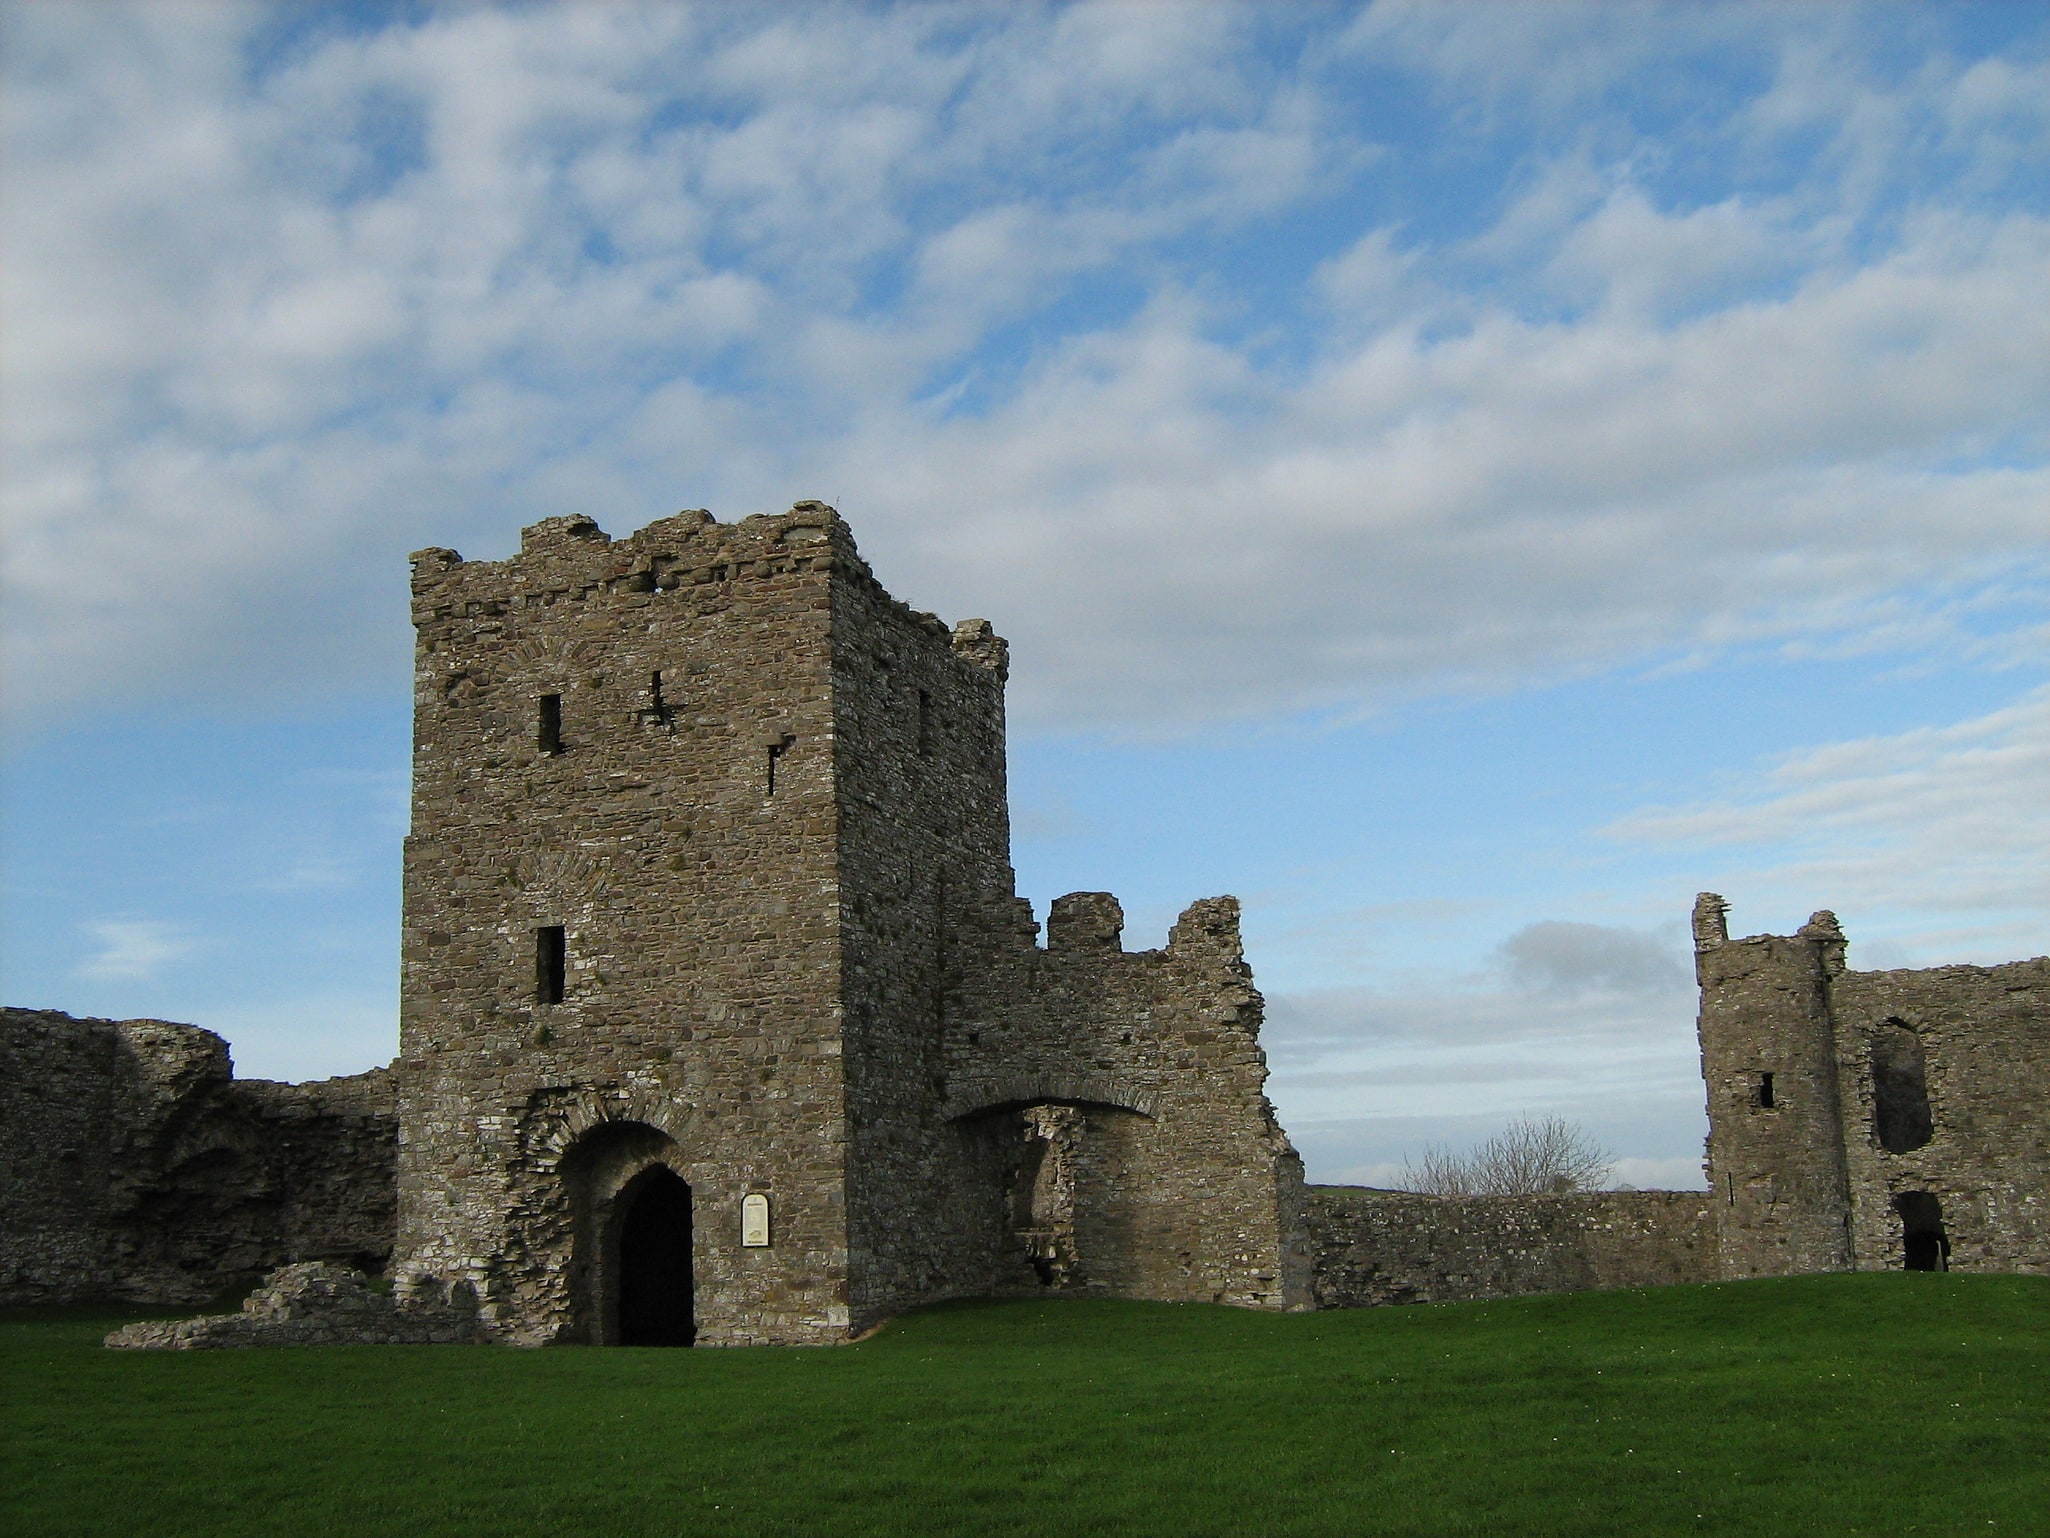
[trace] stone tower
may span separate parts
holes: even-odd
[[[1850,1206],[1836,1048],[1828,998],[1829,977],[1843,970],[1845,945],[1833,914],[1819,911],[1794,937],[1758,936],[1731,942],[1722,898],[1706,892],[1694,904],[1693,927],[1701,1001],[1698,1027],[1711,1128],[1708,1159],[1724,1274],[1736,1277],[1843,1270],[1851,1267]]]
[[[1308,1297],[1299,1164],[1265,1101],[1257,995],[1239,950],[1235,901],[1195,904],[1162,951],[1124,953],[1115,900],[1087,893],[1056,902],[1044,951],[1010,871],[1004,752],[1005,645],[982,620],[947,627],[884,593],[834,510],[812,502],[730,526],[687,512],[615,542],[586,517],[549,519],[526,530],[518,557],[490,564],[432,548],[412,558],[417,651],[414,811],[406,858],[397,1253],[401,1288],[468,1283],[493,1334],[508,1341],[797,1342],[835,1339],[931,1297],[1049,1287],[1292,1307]]]

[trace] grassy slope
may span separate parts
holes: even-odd
[[[905,1318],[866,1343],[836,1350],[612,1351],[383,1348],[130,1354],[99,1349],[105,1316],[12,1314],[0,1328],[0,1526],[14,1534],[681,1534],[1345,1534],[2050,1532],[2050,1279],[1887,1273],[1289,1317],[1204,1307],[1078,1302],[958,1305]]]

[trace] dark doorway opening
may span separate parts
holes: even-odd
[[[617,1197],[621,1212],[617,1244],[618,1342],[630,1346],[691,1346],[695,1337],[693,1284],[691,1192],[687,1184],[665,1165],[652,1166],[633,1179]]]
[[[1935,1195],[1925,1192],[1911,1192],[1895,1196],[1893,1204],[1902,1221],[1905,1270],[1940,1271],[1947,1270],[1950,1244],[1943,1226],[1940,1200]]]

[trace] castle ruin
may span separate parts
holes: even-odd
[[[1790,937],[1728,938],[1719,897],[1695,908],[1711,1190],[1448,1199],[1305,1184],[1266,1095],[1260,1009],[1230,897],[1192,903],[1159,951],[1124,951],[1117,900],[1100,892],[1058,898],[1041,936],[1010,868],[1004,725],[1005,644],[979,619],[948,627],[885,593],[832,508],[811,502],[730,525],[688,512],[614,541],[586,517],[545,519],[500,563],[430,548],[412,558],[416,662],[413,824],[406,844],[401,1053],[389,1071],[299,1088],[232,1082],[220,1040],[194,1028],[5,1011],[8,1173],[0,1193],[0,1298],[15,1302],[102,1295],[184,1303],[257,1270],[294,1263],[245,1318],[130,1328],[134,1345],[337,1338],[461,1337],[516,1343],[828,1343],[941,1298],[1061,1292],[1288,1309],[1888,1266],[2050,1271],[2049,963],[1852,973],[1829,914]],[[323,1260],[384,1271],[392,1297],[353,1291]]]

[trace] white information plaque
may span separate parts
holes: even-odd
[[[741,1206],[741,1243],[744,1248],[768,1247],[770,1243],[770,1205],[768,1196],[760,1193],[749,1193],[744,1196]]]

